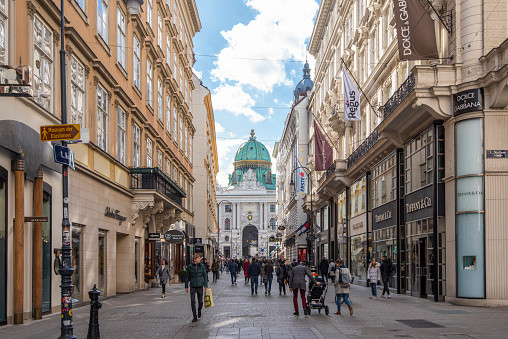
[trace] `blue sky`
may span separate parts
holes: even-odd
[[[196,0],[202,28],[194,39],[194,51],[196,55],[195,72],[211,91],[215,117],[220,170],[217,180],[220,185],[227,185],[228,174],[233,170],[232,164],[236,150],[249,137],[251,129],[255,129],[257,139],[265,144],[270,151],[279,139],[292,101],[292,91],[302,76],[303,63],[306,57],[306,47],[312,32],[314,18],[317,12],[319,0]],[[312,67],[313,61],[309,55],[309,61]]]

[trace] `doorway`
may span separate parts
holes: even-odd
[[[258,242],[258,228],[252,225],[244,226],[242,240],[242,256],[245,257],[255,256],[257,252]]]
[[[412,257],[412,286],[411,295],[426,298],[427,294],[426,293],[427,274],[428,270],[427,259],[426,252],[427,254],[427,237],[422,237],[418,238],[413,238],[412,241],[411,251]]]

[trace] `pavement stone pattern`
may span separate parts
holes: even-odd
[[[300,305],[300,316],[293,316],[292,294],[279,296],[277,282],[273,283],[271,295],[264,295],[264,287],[259,286],[258,295],[251,296],[250,285],[244,285],[243,274],[239,275],[237,285],[232,287],[229,275],[224,272],[217,284],[209,283],[212,289],[215,307],[203,310],[203,317],[196,323],[191,323],[190,299],[182,284],[168,285],[166,298],[160,298],[160,289],[151,289],[105,299],[99,313],[101,338],[140,338],[153,337],[176,338],[239,338],[266,339],[293,338],[297,339],[318,338],[391,338],[395,337],[432,338],[495,338],[508,337],[508,308],[477,308],[451,305],[443,302],[437,303],[423,299],[402,295],[392,294],[392,299],[369,300],[370,288],[352,285],[351,294],[354,310],[352,317],[345,307],[341,316],[332,314],[336,311],[332,284],[325,299],[330,308],[330,316],[313,309],[310,316],[304,316]],[[60,331],[59,314],[45,315],[42,320],[28,322],[22,325],[8,325],[0,327],[0,338],[58,338]],[[89,306],[74,308],[74,332],[77,338],[86,338],[88,328]]]

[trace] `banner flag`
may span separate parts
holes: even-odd
[[[434,59],[439,58],[437,47],[434,22],[419,0],[394,0],[394,13],[397,31],[399,56],[399,60],[415,60]]]
[[[323,171],[328,170],[331,166],[333,162],[333,153],[332,149],[330,145],[327,141],[325,135],[321,131],[316,122],[314,120],[315,156],[315,171]]]
[[[308,221],[306,222],[298,228],[296,232],[297,236],[299,236],[307,232],[310,226],[310,224]]]
[[[308,193],[308,177],[306,173],[303,168],[299,168],[297,172],[297,176],[296,185],[297,183],[296,191],[298,192],[302,192],[306,194]]]
[[[360,93],[349,73],[343,64],[343,79],[344,101],[344,121],[356,121],[361,120],[360,97]]]

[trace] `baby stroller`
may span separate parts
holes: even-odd
[[[325,309],[325,314],[328,315],[329,313],[329,307],[325,303],[325,299],[327,291],[327,285],[324,280],[320,278],[315,279],[322,284],[319,285],[315,284],[311,281],[309,285],[309,289],[307,297],[307,312],[310,316],[311,309],[318,309],[318,312],[321,313],[321,309]]]

